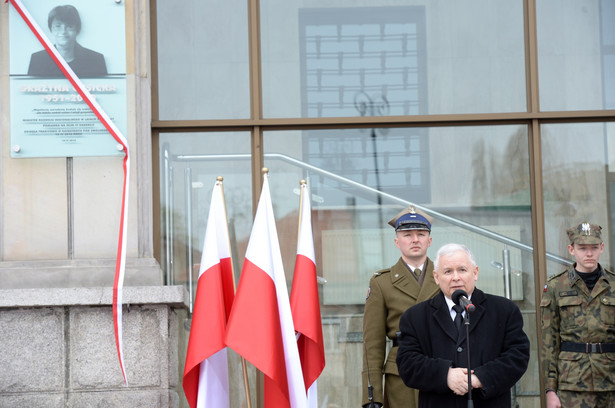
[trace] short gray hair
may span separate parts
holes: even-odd
[[[440,257],[450,255],[456,252],[462,251],[466,253],[470,262],[471,262],[472,266],[477,266],[474,255],[469,249],[469,248],[462,244],[454,243],[448,243],[439,248],[436,254],[434,261],[434,270],[437,270],[438,268]]]

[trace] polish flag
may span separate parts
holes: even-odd
[[[10,0],[11,3],[59,69],[110,134],[118,143],[119,150],[124,152],[123,166],[124,176],[121,212],[114,281],[113,287],[112,304],[113,324],[120,367],[126,386],[128,383],[123,353],[123,330],[122,323],[123,319],[122,306],[126,258],[128,213],[128,203],[130,179],[130,159],[128,143],[127,139],[98,103],[93,96],[58,51],[42,29],[33,18],[20,0]]]
[[[226,337],[226,344],[251,363],[264,374],[264,406],[268,408],[307,408],[307,400],[293,323],[288,293],[271,200],[267,175],[265,174],[263,186],[255,217],[242,271],[228,325]]]
[[[183,386],[190,408],[229,407],[229,388],[227,350],[224,340],[227,323],[234,297],[234,284],[227,219],[222,188],[222,182],[218,179],[213,189],[200,267],[183,379]]]
[[[315,261],[312,227],[311,222],[311,209],[309,188],[302,182],[301,206],[296,261],[290,299],[291,307],[295,329],[299,335],[297,340],[304,381],[307,389],[308,407],[313,408],[318,408],[317,389],[317,379],[323,371],[325,364],[324,346]]]

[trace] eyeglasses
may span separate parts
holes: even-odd
[[[51,30],[54,31],[60,31],[75,32],[78,30],[77,29],[76,25],[71,24],[67,24],[59,22],[53,22],[51,26]]]

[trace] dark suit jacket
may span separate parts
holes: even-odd
[[[107,75],[106,63],[103,54],[94,51],[83,47],[79,44],[75,44],[75,58],[68,64],[78,77],[95,77]],[[32,54],[28,70],[28,75],[48,77],[62,77],[63,74],[49,55],[46,50],[43,50]]]
[[[438,407],[467,407],[467,395],[457,396],[447,387],[447,374],[450,367],[467,367],[467,354],[464,324],[460,338],[452,320],[442,291],[432,299],[422,302],[407,310],[400,319],[401,335],[397,357],[398,370],[402,379],[407,386],[419,389],[419,408]],[[471,368],[481,382],[484,388],[471,390],[475,408],[511,408],[510,389],[526,371],[529,359],[529,340],[523,330],[523,319],[518,307],[506,298],[486,294],[476,288],[470,298],[477,309],[470,316],[470,348]]]

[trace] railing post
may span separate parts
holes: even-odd
[[[510,255],[510,251],[506,248],[502,249],[503,261],[503,269],[504,279],[505,297],[508,299],[512,299],[511,288],[511,274]]]
[[[184,171],[185,197],[185,225],[186,233],[185,231],[186,249],[186,274],[188,282],[189,302],[189,313],[192,314],[193,310],[193,290],[192,267],[193,261],[192,230],[192,175],[191,168],[187,167]]]

